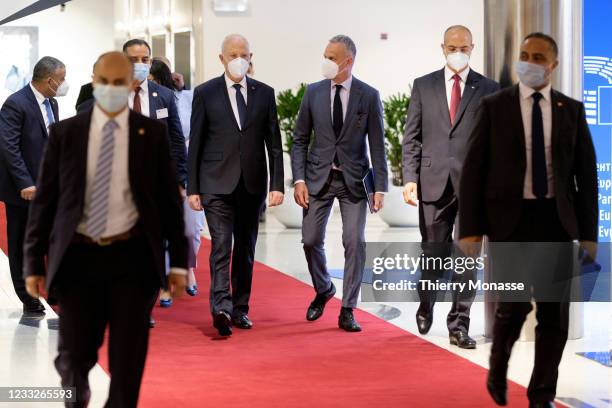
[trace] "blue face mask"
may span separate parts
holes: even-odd
[[[134,79],[135,79],[142,83],[142,82],[146,80],[149,74],[150,70],[150,66],[149,64],[141,63],[134,63]]]
[[[516,72],[519,79],[524,85],[533,89],[545,85],[547,80],[546,75],[546,69],[542,66],[538,64],[529,63],[524,61],[518,61],[516,68]]]

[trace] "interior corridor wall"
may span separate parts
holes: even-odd
[[[220,75],[223,70],[218,58],[222,40],[226,34],[236,32],[245,35],[250,41],[256,78],[273,86],[277,91],[296,86],[301,82],[312,82],[321,79],[320,60],[328,39],[337,34],[348,34],[356,42],[357,56],[354,75],[379,89],[383,97],[400,91],[407,92],[414,79],[429,72],[443,67],[444,61],[440,46],[444,31],[449,25],[462,24],[467,26],[473,31],[475,48],[472,58],[472,66],[479,71],[483,70],[483,42],[484,12],[482,0],[432,0],[428,1],[412,0],[249,0],[249,12],[244,15],[216,15],[211,0],[202,0],[204,62],[204,80]],[[381,33],[388,33],[388,40],[380,40]]]
[[[81,85],[91,81],[93,63],[101,53],[114,49],[113,35],[114,37],[113,5],[112,1],[98,0],[76,0],[67,3],[64,11],[58,6],[12,22],[6,26],[39,26],[39,58],[46,55],[53,56],[63,61],[67,67],[67,79],[70,85],[69,93],[64,97],[58,98],[60,114],[60,119],[64,119],[75,114],[75,104]],[[9,55],[2,58],[10,58]]]

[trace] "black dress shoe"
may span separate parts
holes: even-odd
[[[230,315],[224,311],[218,311],[214,317],[213,325],[218,331],[220,335],[226,337],[232,335],[231,320]]]
[[[338,327],[348,332],[359,332],[362,330],[360,326],[356,321],[354,317],[353,312],[351,308],[342,307],[341,312],[339,316],[338,323]]]
[[[36,299],[30,303],[23,305],[23,317],[28,318],[45,318],[45,308],[43,304],[38,300]]]
[[[234,315],[232,318],[232,325],[241,329],[251,329],[253,325],[252,321],[249,319],[248,315],[243,313],[244,314]]]
[[[497,405],[502,406],[507,406],[507,386],[505,380],[503,382],[494,380],[490,371],[487,380],[487,389],[490,395]]]
[[[149,321],[149,326],[150,328],[154,328],[156,324],[156,321],[152,318],[154,317],[150,316]]]
[[[546,402],[530,402],[529,404],[529,408],[555,408],[555,404],[553,402],[549,401],[544,401]]]
[[[466,332],[460,331],[456,331],[449,334],[450,344],[455,345],[463,349],[476,349],[476,341],[469,336]]]
[[[317,294],[315,298],[311,303],[307,311],[306,319],[309,321],[314,321],[318,319],[322,316],[326,303],[332,298],[333,298],[336,292],[336,289],[332,282],[330,290],[329,290],[324,294]]]
[[[426,308],[421,304],[416,314],[416,318],[417,326],[419,333],[424,335],[428,333],[432,325],[433,319],[433,312],[430,308]]]

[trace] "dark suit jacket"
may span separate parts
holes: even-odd
[[[502,241],[513,232],[519,220],[522,209],[524,180],[526,168],[526,149],[520,105],[520,95],[518,84],[484,99],[478,120],[464,165],[461,183],[460,205],[460,237],[488,235],[492,241]],[[598,207],[596,162],[595,153],[582,104],[554,90],[551,97],[552,115],[552,163],[554,171],[555,196],[559,218],[571,239],[597,241]]]
[[[447,101],[444,68],[414,80],[403,142],[403,169],[404,183],[415,182],[419,184],[419,199],[428,202],[434,202],[441,198],[450,177],[456,195],[459,191],[461,170],[465,157],[469,137],[474,127],[477,110],[483,97],[499,90],[499,84],[470,69],[467,78],[460,105],[453,124],[450,121],[449,106]]]
[[[341,133],[337,139],[333,129],[331,103],[331,80],[323,80],[309,85],[303,97],[294,133],[294,142],[291,154],[293,180],[305,180],[310,194],[317,195],[328,180],[334,158],[336,154],[341,165],[343,177],[347,187],[353,196],[362,198],[366,196],[362,181],[370,165],[366,145],[366,137],[368,141],[374,173],[375,191],[386,192],[388,187],[388,177],[385,147],[382,103],[378,91],[353,76],[347,109]],[[313,130],[314,140],[309,150]]]
[[[247,117],[245,126],[241,131],[232,110],[224,74],[199,86],[194,91],[188,159],[188,194],[228,194],[234,191],[242,174],[247,191],[253,194],[260,194],[266,190],[284,192],[282,144],[277,115],[274,90],[267,85],[247,77]],[[269,186],[266,165],[265,148],[267,148],[270,177]]]
[[[24,247],[24,276],[47,275],[47,286],[51,287],[59,266],[80,222],[83,212],[86,182],[87,149],[92,111],[88,111],[53,125],[42,164],[37,186],[38,191],[31,205]],[[164,241],[167,241],[171,267],[187,268],[187,241],[184,233],[183,204],[175,180],[175,171],[170,158],[166,126],[156,121],[130,111],[129,122],[129,180],[135,204],[139,213],[139,225],[149,243],[157,274],[161,283],[165,278],[165,262]],[[45,255],[48,255],[48,263],[45,269]]]
[[[93,98],[93,85],[90,81],[90,83],[84,84],[80,89],[80,91],[75,105],[75,109],[78,111],[81,104]]]
[[[0,111],[0,201],[15,205],[27,206],[28,202],[22,199],[20,195],[21,190],[35,185],[40,163],[48,136],[41,110],[29,84],[20,90],[8,97]],[[50,101],[55,121],[59,119],[57,101],[51,97]]]
[[[168,117],[158,119],[167,125],[172,158],[176,166],[176,172],[179,185],[185,186],[187,178],[185,137],[182,132],[182,128],[174,94],[171,90],[154,82],[149,80],[148,83],[149,107],[149,118],[157,119],[157,111],[163,109],[167,109]],[[94,104],[94,99],[90,99],[78,105],[77,113],[81,113],[92,109]]]

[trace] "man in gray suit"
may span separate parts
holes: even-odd
[[[416,206],[419,199],[419,223],[425,256],[444,258],[451,255],[453,229],[458,211],[458,195],[461,170],[468,145],[468,140],[475,124],[476,113],[483,97],[499,90],[499,85],[470,69],[469,58],[473,49],[472,35],[469,29],[463,26],[452,26],[446,30],[442,47],[447,63],[444,68],[414,80],[403,145],[404,198],[407,203]],[[476,348],[476,342],[468,336],[470,307],[474,296],[474,292],[467,290],[461,293],[454,292],[452,308],[447,318],[450,342],[462,348]],[[438,293],[425,290],[419,285],[420,304],[416,317],[419,332],[424,335],[429,331],[433,318],[433,307]],[[445,270],[422,269],[421,281],[435,281],[443,277]],[[461,274],[453,272],[453,281],[468,281],[474,279],[474,269]]]
[[[365,239],[364,235],[367,205],[367,197],[362,181],[369,168],[369,161],[366,147],[368,141],[374,170],[374,185],[375,189],[373,210],[377,211],[383,207],[383,192],[387,191],[387,170],[385,150],[382,107],[378,91],[351,75],[356,53],[355,44],[348,36],[339,35],[332,38],[325,50],[322,71],[325,80],[309,85],[302,100],[294,135],[294,144],[291,153],[296,202],[304,208],[302,242],[316,295],[307,312],[307,320],[314,321],[322,315],[326,304],[334,295],[336,291],[327,269],[324,247],[325,229],[334,200],[338,198],[343,224],[343,243],[345,250],[345,260],[342,309],[339,318],[339,327],[351,333],[362,329],[354,318],[352,310],[356,306],[365,263]],[[309,151],[313,131],[314,140]]]

